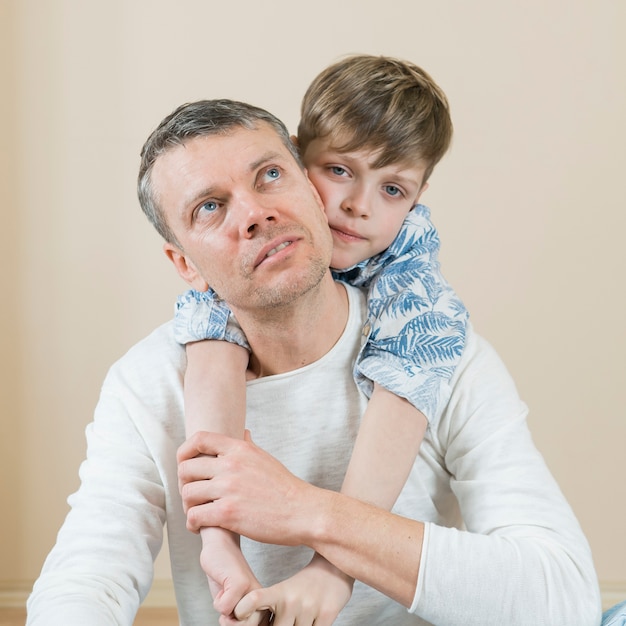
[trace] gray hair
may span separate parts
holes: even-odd
[[[179,245],[166,220],[155,194],[151,179],[152,170],[157,158],[173,147],[183,145],[188,141],[197,137],[218,134],[226,134],[236,127],[241,127],[252,130],[257,129],[260,122],[269,124],[275,131],[301,168],[302,166],[297,149],[291,140],[286,126],[277,118],[263,109],[241,102],[225,99],[204,100],[182,105],[165,118],[146,140],[141,152],[141,161],[138,178],[138,196],[141,208],[161,236],[168,242]]]

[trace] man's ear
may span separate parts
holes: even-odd
[[[324,205],[318,191],[309,178],[307,170],[305,170],[305,174],[309,185],[312,191],[314,197],[326,221],[328,220]]]
[[[298,139],[296,135],[292,135],[291,134],[290,139],[293,145],[297,148],[299,148],[299,144]]]
[[[197,291],[206,291],[209,286],[199,273],[192,261],[176,246],[168,242],[163,245],[163,249],[166,255],[174,265],[181,278]]]
[[[414,205],[418,204],[419,201],[423,193],[427,190],[429,186],[429,182],[424,182],[426,183],[423,183],[414,201]]]

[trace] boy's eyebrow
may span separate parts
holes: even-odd
[[[404,184],[415,184],[419,185],[421,181],[416,181],[414,177],[412,176],[405,176],[398,172],[396,172],[395,174],[394,172],[394,177]]]
[[[412,176],[406,176],[400,173],[408,169],[411,169],[411,165],[395,163],[391,163],[380,168],[373,168],[376,169],[382,169],[398,167],[398,170],[393,172],[393,176],[394,176],[404,183],[414,183],[415,181]],[[331,148],[330,151],[335,153],[349,163],[355,161],[362,162],[363,158],[355,155],[349,152],[343,152],[335,148]],[[368,166],[372,167],[375,160],[375,158],[365,160]]]

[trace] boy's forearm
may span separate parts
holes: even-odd
[[[185,377],[184,391],[185,397],[185,413],[186,431],[188,436],[199,430],[215,432],[242,439],[245,425],[245,377],[249,356],[247,350],[235,344],[224,341],[207,340],[188,344],[186,348],[188,362]]]
[[[206,340],[186,345],[187,365],[184,384],[185,418],[186,431],[188,436],[200,431],[216,432],[236,438],[243,438],[245,423],[246,395],[245,378],[249,355],[243,347],[226,341]],[[250,590],[249,586],[254,578],[239,548],[239,537],[227,530],[216,527],[205,527],[200,530],[203,547],[201,564],[209,579],[210,589],[218,610],[230,613],[243,594]],[[230,585],[237,583],[244,586],[232,596],[232,591],[224,587],[227,580]]]
[[[419,450],[427,425],[426,417],[406,400],[375,384],[374,390],[362,419],[349,466],[342,487],[342,493],[390,510],[395,502],[407,479]]]

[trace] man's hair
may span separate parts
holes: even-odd
[[[141,152],[141,161],[138,178],[138,195],[141,208],[159,233],[166,241],[179,245],[165,218],[154,189],[151,178],[152,170],[157,159],[171,148],[183,145],[188,141],[197,137],[220,134],[227,134],[238,127],[254,130],[262,123],[270,124],[298,164],[302,167],[298,152],[291,140],[286,127],[279,119],[263,109],[241,102],[225,99],[204,100],[182,105],[165,118],[146,140]]]
[[[301,119],[298,129],[298,141],[302,155],[313,139],[329,137],[335,149],[344,152],[366,149],[380,152],[374,167],[383,167],[392,163],[421,163],[426,166],[424,183],[450,146],[453,129],[448,102],[444,93],[426,72],[410,62],[384,56],[357,55],[346,58],[326,68],[315,78],[305,94],[301,108]]]

